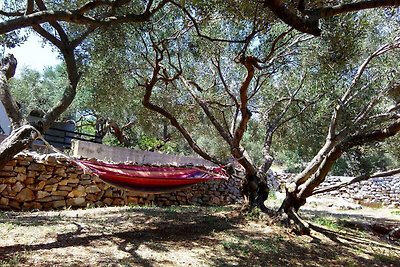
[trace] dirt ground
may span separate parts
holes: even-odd
[[[298,236],[290,232],[286,228],[270,223],[268,219],[261,219],[258,213],[242,215],[238,212],[238,207],[176,207],[168,208],[146,207],[111,207],[107,208],[90,208],[82,210],[74,210],[27,212],[0,212],[0,266],[232,266],[400,266],[400,242],[363,230],[345,228],[341,222],[348,220],[365,221],[383,220],[400,224],[400,210],[375,210],[366,208],[354,211],[345,211],[314,207],[304,211],[303,215],[309,219],[314,226],[311,236]]]

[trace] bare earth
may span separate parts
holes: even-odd
[[[112,207],[108,208],[91,208],[83,210],[69,210],[42,212],[0,212],[0,266],[400,266],[400,242],[391,240],[364,230],[355,230],[342,227],[340,221],[345,220],[372,221],[379,220],[400,223],[400,211],[366,209],[351,211],[330,210],[326,207],[308,209],[304,213],[316,226],[310,236],[296,236],[285,228],[261,219],[257,214],[242,216],[235,207],[216,208],[190,207],[160,208],[152,207]]]

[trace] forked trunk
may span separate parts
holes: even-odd
[[[242,193],[245,198],[245,202],[244,205],[243,210],[250,211],[258,206],[263,212],[269,212],[268,208],[266,207],[264,203],[267,199],[269,195],[269,188],[267,183],[264,178],[260,177],[260,175],[255,174],[253,175],[246,173],[245,181],[242,187]]]

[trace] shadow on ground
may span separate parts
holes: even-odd
[[[59,257],[60,249],[78,248],[91,248],[97,255],[105,255],[95,261],[95,265],[130,266],[166,266],[179,265],[181,259],[171,259],[166,256],[175,251],[185,251],[192,253],[203,266],[358,266],[396,266],[400,260],[400,244],[357,232],[347,232],[331,230],[316,225],[312,226],[314,231],[311,237],[298,236],[288,233],[286,229],[276,226],[268,226],[264,221],[249,221],[233,210],[222,210],[193,207],[172,209],[152,208],[138,208],[134,207],[101,212],[77,213],[76,217],[73,210],[68,214],[63,212],[47,215],[43,212],[35,213],[2,213],[0,220],[0,231],[2,224],[14,225],[13,231],[33,231],[38,226],[48,226],[54,228],[53,238],[39,239],[31,245],[20,241],[14,244],[0,244],[0,263],[6,264],[20,254],[19,265],[31,265],[30,256],[40,252],[46,255],[40,265],[49,266],[58,261],[53,257]],[[121,253],[126,255],[122,258],[101,252],[104,246],[113,247],[115,255]],[[70,265],[90,266],[94,264],[83,261],[77,254],[76,261],[72,260]],[[142,254],[143,247],[154,254]],[[58,254],[52,257],[52,250],[57,250]],[[68,225],[68,231],[59,230]],[[164,255],[160,259],[153,255]]]

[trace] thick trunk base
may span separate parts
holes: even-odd
[[[257,207],[259,207],[261,211],[265,213],[269,213],[271,211],[265,206],[264,202],[268,199],[269,193],[269,188],[265,180],[254,175],[250,176],[246,176],[246,180],[242,187],[242,194],[245,198],[245,202],[242,208],[242,211],[250,211]]]
[[[310,235],[310,225],[298,215],[298,209],[306,203],[305,199],[299,199],[293,194],[287,192],[286,197],[278,211],[278,219],[286,226],[292,229],[296,234],[305,235]]]

